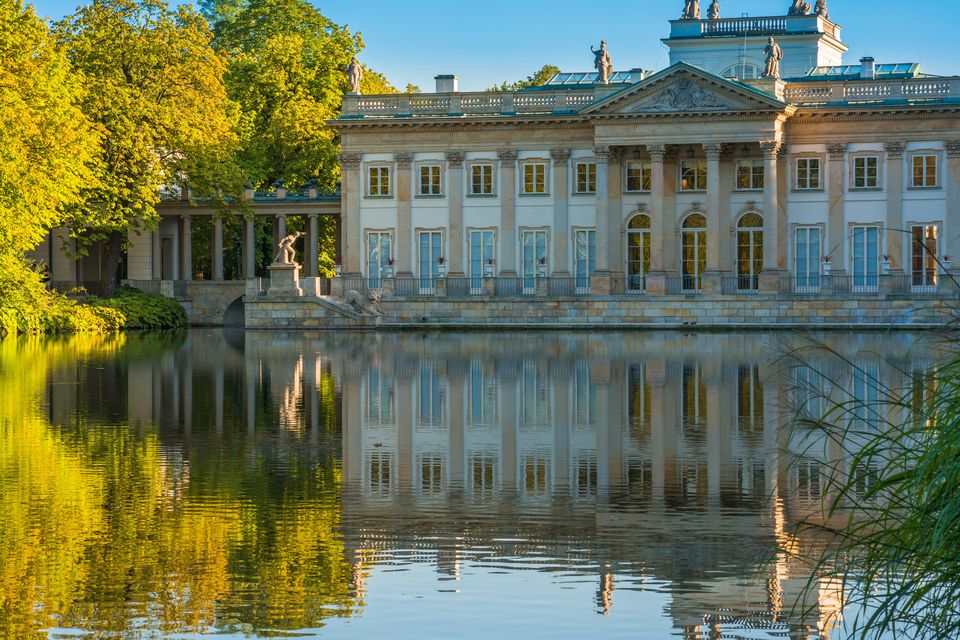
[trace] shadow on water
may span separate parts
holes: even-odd
[[[502,636],[697,638],[841,637],[842,590],[836,581],[805,591],[810,570],[777,549],[813,551],[826,542],[794,527],[819,513],[831,485],[809,435],[785,428],[795,407],[816,411],[812,389],[827,384],[815,361],[787,368],[778,358],[791,336],[696,334],[294,334],[196,330],[183,338],[93,337],[0,343],[0,520],[0,631],[11,637],[57,637],[58,633],[89,632],[101,637],[269,637],[290,632],[302,637],[477,637]],[[941,356],[935,345],[915,335],[831,335],[827,339],[861,365],[828,377],[869,401],[870,387],[859,379],[861,369],[892,384],[916,371],[933,369]],[[803,463],[791,464],[791,454],[803,451]]]

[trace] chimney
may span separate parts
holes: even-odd
[[[861,79],[866,79],[873,80],[876,76],[876,68],[875,59],[872,57],[865,57],[860,60],[862,66],[861,75]]]
[[[629,82],[634,84],[638,83],[646,78],[647,72],[640,68],[634,68],[629,71]]]
[[[439,75],[435,77],[436,85],[436,93],[458,93],[458,77],[451,75]]]

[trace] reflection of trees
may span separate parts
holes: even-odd
[[[98,417],[84,420],[85,410],[71,412],[69,423],[53,428],[40,413],[48,374],[57,369],[77,369],[86,389],[101,389],[77,401],[77,405],[97,406],[99,394],[117,393],[117,372],[99,369],[124,366],[126,345],[122,338],[80,337],[61,342],[17,344],[11,341],[0,342],[0,504],[0,630],[18,638],[51,626],[117,633],[147,627],[165,632],[199,632],[213,628],[294,629],[318,626],[330,615],[348,615],[355,603],[351,589],[353,572],[336,529],[340,524],[339,475],[332,452],[322,455],[293,446],[284,448],[282,461],[272,449],[258,447],[258,436],[224,438],[222,447],[189,447],[170,444],[162,429],[139,434],[124,424],[110,426]],[[86,368],[80,363],[94,355],[120,352],[117,361]],[[96,376],[111,384],[88,385],[86,376]],[[333,402],[332,379],[317,382],[327,387],[329,402]]]

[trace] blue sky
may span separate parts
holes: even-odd
[[[315,0],[315,4],[331,19],[362,33],[368,46],[360,58],[371,67],[386,74],[397,87],[412,83],[432,92],[434,75],[452,72],[461,78],[461,90],[480,90],[505,80],[512,81],[525,77],[549,62],[567,71],[590,71],[593,59],[588,48],[606,38],[617,69],[636,67],[659,69],[665,67],[668,57],[660,39],[668,35],[668,20],[680,16],[683,0],[530,1],[518,0]],[[960,34],[953,4],[940,0],[829,0],[830,16],[844,28],[843,39],[850,48],[846,60],[855,64],[863,55],[872,55],[880,62],[920,62],[927,73],[947,75],[960,74]],[[723,17],[784,15],[790,0],[721,0]],[[80,0],[34,0],[38,14],[56,19],[72,12]]]

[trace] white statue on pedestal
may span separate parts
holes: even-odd
[[[292,234],[288,235],[283,238],[278,245],[279,251],[274,260],[274,265],[296,265],[296,251],[294,247],[295,242],[301,237],[306,235],[302,232]]]

